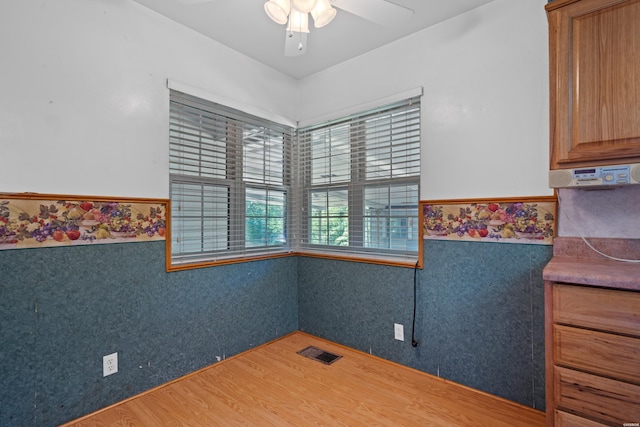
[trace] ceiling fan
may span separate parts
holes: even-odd
[[[386,0],[266,0],[264,7],[266,14],[277,24],[286,25],[285,48],[285,56],[300,56],[306,52],[307,38],[309,32],[309,15],[312,16],[315,28],[322,28],[331,22],[336,15],[336,8],[360,17],[381,26],[392,26],[406,21],[414,14],[413,10],[390,2]],[[178,2],[189,5],[209,2],[215,0],[177,0]]]

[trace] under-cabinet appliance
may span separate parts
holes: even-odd
[[[584,167],[583,168],[551,170],[549,172],[549,186],[552,188],[578,188],[613,187],[640,183],[640,162],[633,164],[626,164],[606,166]]]

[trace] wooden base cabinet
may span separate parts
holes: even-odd
[[[640,422],[640,292],[545,281],[546,376],[547,426],[613,426],[632,425]]]

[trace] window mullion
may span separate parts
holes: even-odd
[[[353,120],[350,127],[350,145],[351,153],[350,157],[351,177],[348,194],[349,232],[349,245],[355,247],[362,247],[364,236],[364,182],[366,179],[366,163],[365,140],[362,136],[364,131],[364,123],[360,120]]]
[[[227,132],[227,166],[226,164],[227,177],[232,183],[230,187],[228,212],[229,218],[228,242],[229,250],[234,251],[239,251],[244,249],[245,228],[245,211],[246,189],[243,180],[243,131],[242,124],[234,120],[229,120]]]

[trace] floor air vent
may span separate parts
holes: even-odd
[[[342,356],[330,353],[318,348],[313,346],[310,346],[306,348],[297,352],[299,354],[306,357],[323,363],[328,365],[331,364],[342,357]]]

